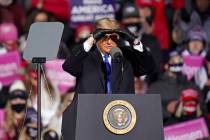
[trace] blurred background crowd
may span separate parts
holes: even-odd
[[[164,126],[168,126],[202,117],[210,131],[210,51],[209,47],[210,39],[210,0],[110,0],[114,6],[114,11],[113,16],[120,23],[121,27],[127,29],[139,38],[143,44],[151,53],[154,58],[157,68],[154,72],[148,75],[140,77],[134,77],[136,94],[160,94],[162,103],[163,117]],[[30,26],[33,22],[54,21],[59,21],[64,23],[64,30],[57,57],[56,64],[61,67],[61,63],[70,53],[74,47],[82,44],[89,36],[93,30],[93,23],[88,23],[72,24],[71,10],[76,0],[0,0],[0,140],[35,140],[37,135],[37,79],[36,68],[23,59],[23,51],[26,46],[26,41]],[[61,139],[61,131],[62,113],[72,100],[74,95],[74,78],[65,79],[63,75],[64,72],[59,71],[60,77],[52,72],[55,68],[51,67],[44,67],[42,75],[42,138],[45,140],[57,140]],[[64,88],[53,80],[55,77],[60,78],[60,82],[64,78],[68,86]],[[90,0],[88,3],[92,3],[103,0]],[[83,10],[77,7],[80,12]],[[69,80],[72,83],[68,85]]]

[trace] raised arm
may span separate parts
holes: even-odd
[[[81,74],[83,62],[88,55],[88,53],[92,47],[94,42],[94,40],[92,36],[88,38],[83,44],[84,45],[78,46],[72,50],[72,52],[66,59],[63,65],[62,66],[64,71],[65,71],[76,77],[79,77]]]

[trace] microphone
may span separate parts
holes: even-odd
[[[117,47],[113,47],[115,48],[111,48],[110,53],[112,59],[118,61],[116,62],[120,62],[122,66],[121,69],[123,74],[124,69],[123,62],[123,56],[122,51]]]
[[[122,59],[123,55],[122,56],[122,51],[117,47],[113,47],[112,49],[111,47],[110,54],[113,59]]]

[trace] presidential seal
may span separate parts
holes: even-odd
[[[134,108],[129,102],[122,100],[113,100],[115,101],[111,101],[105,108],[103,114],[103,121],[107,129],[113,133],[118,134],[123,134],[127,133],[131,131],[135,125],[136,121],[136,113]]]

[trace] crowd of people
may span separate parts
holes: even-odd
[[[163,114],[163,125],[167,126],[201,117],[204,117],[207,125],[210,131],[210,51],[209,47],[210,39],[210,28],[207,27],[210,25],[210,0],[115,0],[115,16],[122,28],[128,30],[139,39],[149,52],[150,51],[155,62],[156,68],[153,73],[139,77],[133,77],[135,84],[135,94],[139,95],[144,94],[160,94],[161,98]],[[69,23],[70,3],[66,0],[27,0],[0,0],[0,64],[3,56],[17,51],[20,58],[20,66],[17,71],[19,78],[8,83],[0,81],[0,140],[35,140],[37,136],[37,72],[36,68],[30,65],[23,57],[23,52],[26,45],[27,36],[32,23],[37,22],[44,22],[59,21],[64,23],[64,30],[57,57],[59,59],[64,59],[71,54],[72,48],[82,44],[90,35],[93,31],[93,26],[89,24],[82,24],[76,27],[71,27]],[[74,87],[70,87],[66,92],[60,93],[52,84],[43,71],[42,76],[42,136],[43,140],[59,140],[62,136],[61,131],[62,113],[72,100],[74,95]]]

